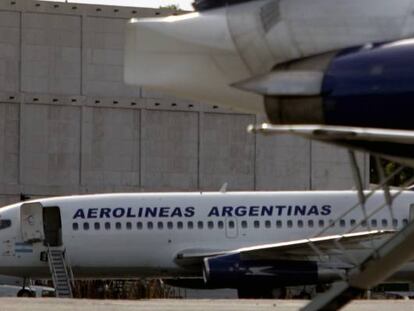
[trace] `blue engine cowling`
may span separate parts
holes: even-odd
[[[306,261],[272,260],[250,260],[243,260],[238,252],[234,254],[226,255],[209,258],[204,259],[204,278],[207,285],[214,288],[240,288],[248,286],[251,288],[255,287],[266,288],[273,288],[283,286],[288,286],[314,284],[318,284],[318,270],[316,262]]]
[[[324,75],[319,96],[266,96],[265,101],[266,108],[270,122],[277,124],[320,124],[393,129],[414,129],[414,38],[390,43],[374,44],[344,50],[332,56],[327,64],[319,65],[323,68],[314,67],[306,69],[323,71]],[[290,70],[295,70],[295,62],[280,67],[284,70],[288,65]]]
[[[323,82],[322,91],[325,120],[327,124],[336,125],[364,126],[378,128],[389,128],[414,129],[414,39],[392,43],[375,45],[363,48],[349,49],[338,54],[333,60],[327,71]]]

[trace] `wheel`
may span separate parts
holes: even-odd
[[[35,293],[32,291],[26,289],[22,289],[17,293],[17,297],[35,297]]]

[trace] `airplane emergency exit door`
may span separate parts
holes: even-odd
[[[43,216],[43,206],[39,203],[25,203],[21,205],[20,211],[21,231],[24,242],[34,242],[43,241],[45,236],[44,237]]]

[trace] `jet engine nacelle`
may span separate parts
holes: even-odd
[[[251,88],[261,89],[265,97],[266,112],[271,123],[276,124],[319,124],[379,128],[406,129],[414,129],[414,38],[390,43],[373,44],[344,50],[336,54],[327,54],[312,58],[279,66],[266,78],[260,78],[270,87],[266,87],[258,81],[246,85]]]
[[[226,255],[204,259],[204,277],[206,284],[212,288],[241,288],[246,287],[255,288],[272,288],[285,286],[306,285],[331,282],[339,278],[339,274],[335,274],[331,271],[328,273],[319,271],[316,262],[308,261],[272,260],[266,260],[242,259],[240,253]]]

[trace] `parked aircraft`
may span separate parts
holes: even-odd
[[[371,196],[366,203],[366,212],[371,216],[360,224],[363,214],[360,208],[338,218],[349,206],[358,201],[356,191],[329,191],[325,192],[245,192],[223,193],[152,193],[85,195],[39,199],[7,206],[0,210],[0,274],[29,278],[54,278],[57,296],[61,296],[61,284],[68,281],[72,270],[75,278],[128,278],[139,277],[176,278],[175,285],[210,288],[237,288],[241,297],[269,297],[275,288],[298,285],[329,283],[339,279],[355,264],[351,258],[359,258],[369,252],[374,244],[382,242],[410,220],[414,199],[414,193],[410,191],[403,193],[395,199],[392,218],[386,209],[375,214],[375,209],[381,204],[384,194],[380,192]],[[414,279],[414,267],[410,264],[394,276],[398,280]],[[338,247],[338,241],[352,251],[352,257],[346,256]],[[322,236],[317,235],[326,226],[330,227]],[[315,246],[324,253],[323,257],[314,251]]]
[[[255,113],[266,113],[271,124],[288,126],[259,127],[263,132],[291,133],[370,152],[413,166],[414,146],[413,122],[414,74],[412,67],[414,47],[414,0],[260,0],[254,1],[232,0],[199,0],[194,2],[197,12],[164,18],[134,19],[128,24],[125,54],[125,82],[199,101]],[[308,127],[301,124],[318,126]]]

